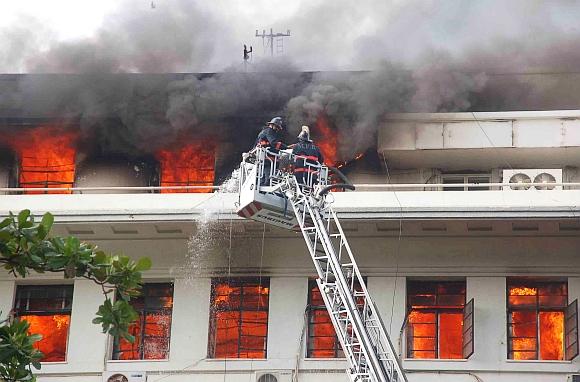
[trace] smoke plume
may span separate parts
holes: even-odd
[[[259,126],[277,113],[286,117],[291,138],[302,124],[314,124],[323,113],[338,132],[342,160],[371,146],[387,112],[445,112],[580,108],[580,92],[575,88],[580,76],[580,33],[576,26],[580,3],[568,1],[550,2],[533,0],[431,1],[418,0],[385,2],[360,0],[355,8],[348,0],[283,2],[246,11],[247,5],[220,1],[203,3],[184,0],[149,1],[123,0],[91,38],[61,41],[45,26],[31,18],[21,18],[15,26],[0,31],[0,66],[6,70],[43,74],[1,78],[0,105],[3,115],[23,117],[58,117],[81,127],[84,139],[104,152],[150,152],[171,145],[184,136],[196,137],[209,136],[238,145],[239,152],[251,144]],[[276,30],[293,30],[285,48],[287,56],[266,62],[255,45],[255,60],[242,67],[241,44],[256,42],[252,34],[259,20],[268,20]],[[197,73],[210,70],[216,74],[177,74],[173,73]]]

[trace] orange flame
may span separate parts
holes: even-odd
[[[204,142],[196,142],[194,143],[187,143],[175,149],[161,150],[157,152],[156,156],[160,163],[160,186],[213,186],[214,182],[215,149],[212,143]],[[184,192],[197,193],[208,193],[213,191],[210,189],[188,189],[184,190],[176,189],[170,190],[161,190],[162,193],[180,193]]]
[[[538,294],[537,288],[519,287],[512,287],[510,288],[510,292],[509,294],[513,296],[534,296]]]
[[[79,133],[66,130],[57,126],[41,126],[30,129],[22,129],[16,134],[8,138],[9,144],[19,157],[19,186],[23,188],[37,188],[42,187],[49,188],[72,187],[74,183],[75,173],[76,141]],[[69,191],[51,191],[47,192],[28,191],[27,194],[40,193],[72,193]]]
[[[322,112],[318,117],[316,123],[316,131],[315,133],[318,138],[315,142],[319,147],[322,152],[326,165],[335,166],[338,160],[337,150],[338,144],[338,134],[331,126],[327,116]]]
[[[20,316],[20,320],[25,320],[29,322],[30,326],[29,332],[32,334],[41,334],[42,338],[39,342],[35,343],[35,347],[44,353],[43,362],[65,361],[66,357],[67,340],[70,323],[70,315],[57,315],[40,316],[36,315],[26,315]]]
[[[540,312],[540,359],[545,360],[563,360],[564,330],[564,312]]]

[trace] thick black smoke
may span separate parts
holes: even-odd
[[[290,16],[270,12],[276,24],[293,30],[288,51],[293,58],[269,63],[256,59],[245,72],[240,63],[240,45],[252,36],[236,34],[243,29],[253,33],[257,21],[236,11],[238,5],[174,0],[159,1],[153,9],[146,1],[124,0],[93,37],[75,41],[56,41],[46,29],[32,20],[20,21],[17,27],[1,31],[0,65],[36,73],[73,73],[77,75],[48,74],[28,75],[15,80],[5,77],[0,92],[1,113],[22,117],[58,117],[80,126],[86,140],[104,152],[150,152],[171,145],[184,136],[212,136],[247,148],[260,126],[275,114],[283,113],[293,135],[301,124],[313,124],[323,112],[340,134],[342,160],[371,146],[387,112],[438,112],[580,108],[580,33],[576,27],[580,4],[572,1],[549,2],[532,0],[428,1],[383,2],[360,0],[355,8],[347,0],[303,2]],[[208,68],[217,74],[170,74],[178,72],[195,73]],[[307,73],[313,68],[322,72]]]

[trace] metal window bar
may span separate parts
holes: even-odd
[[[142,295],[136,298],[143,300],[143,308],[135,308],[135,300],[133,300],[133,307],[139,315],[139,332],[137,350],[140,360],[145,359],[145,347],[146,339],[157,338],[163,338],[167,339],[167,348],[162,352],[166,355],[161,359],[167,359],[169,355],[170,338],[163,336],[154,336],[146,334],[147,326],[147,319],[149,315],[162,314],[167,315],[169,318],[168,326],[171,326],[173,303],[171,307],[152,307],[147,305],[148,297],[173,297],[173,283],[149,283],[142,286]],[[113,359],[118,359],[118,356],[124,351],[120,349],[119,337],[114,339]],[[166,288],[170,289],[168,295],[156,296],[158,295],[150,296],[149,292],[156,289],[161,290]],[[168,334],[170,337],[170,330]]]
[[[507,282],[506,294],[507,312],[508,354],[508,359],[514,359],[514,352],[525,353],[534,353],[534,359],[539,360],[541,351],[540,332],[540,313],[545,312],[560,312],[565,313],[568,303],[568,291],[567,282],[553,281],[554,282],[520,279],[514,279]],[[514,326],[512,315],[515,312],[527,312],[534,313],[535,319],[533,323],[536,329],[534,337],[526,336],[513,336]],[[530,339],[535,340],[535,350],[524,350],[514,349],[514,341],[520,339]],[[542,306],[541,298],[546,296],[555,297],[564,297],[565,300],[561,306]],[[535,297],[534,306],[528,305],[519,306],[511,303],[510,297]],[[535,295],[511,295],[510,291],[512,287],[536,288],[537,292]],[[554,286],[558,285],[562,286],[566,294],[540,294],[541,288],[550,285]]]
[[[258,351],[264,353],[262,358],[266,358],[267,352],[268,321],[269,299],[269,295],[266,305],[261,306],[257,309],[247,309],[244,305],[245,288],[255,287],[262,288],[269,288],[269,278],[262,278],[261,280],[252,278],[225,279],[221,278],[212,279],[212,289],[211,300],[212,304],[210,316],[210,332],[208,348],[208,354],[210,358],[215,358],[217,343],[217,325],[216,313],[219,311],[238,312],[238,319],[236,324],[237,334],[236,358],[248,358],[241,355],[245,352]],[[225,308],[217,309],[214,305],[216,296],[215,286],[221,283],[225,283],[229,286],[240,287],[240,302],[237,308],[229,306]],[[264,336],[256,335],[247,336],[242,334],[242,328],[244,323],[260,325],[265,325],[266,333]],[[262,348],[246,348],[241,345],[242,337],[262,338],[264,344]],[[253,321],[243,320],[243,312],[266,312],[266,323],[259,321]]]

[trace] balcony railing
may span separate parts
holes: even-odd
[[[393,192],[408,191],[441,191],[445,189],[459,189],[460,191],[471,188],[473,189],[466,192],[482,191],[483,188],[489,188],[485,191],[513,191],[520,192],[536,190],[539,191],[554,191],[546,188],[551,188],[580,189],[580,182],[569,182],[567,183],[452,183],[385,183],[377,184],[373,183],[355,184],[356,192],[367,191],[389,191]],[[185,193],[191,190],[210,190],[217,191],[222,187],[218,186],[105,186],[101,187],[28,187],[22,188],[8,187],[0,188],[0,193],[10,194],[54,192],[80,194],[84,193],[109,191],[117,193],[124,191],[127,193],[148,191],[154,193],[164,190],[181,191]]]

